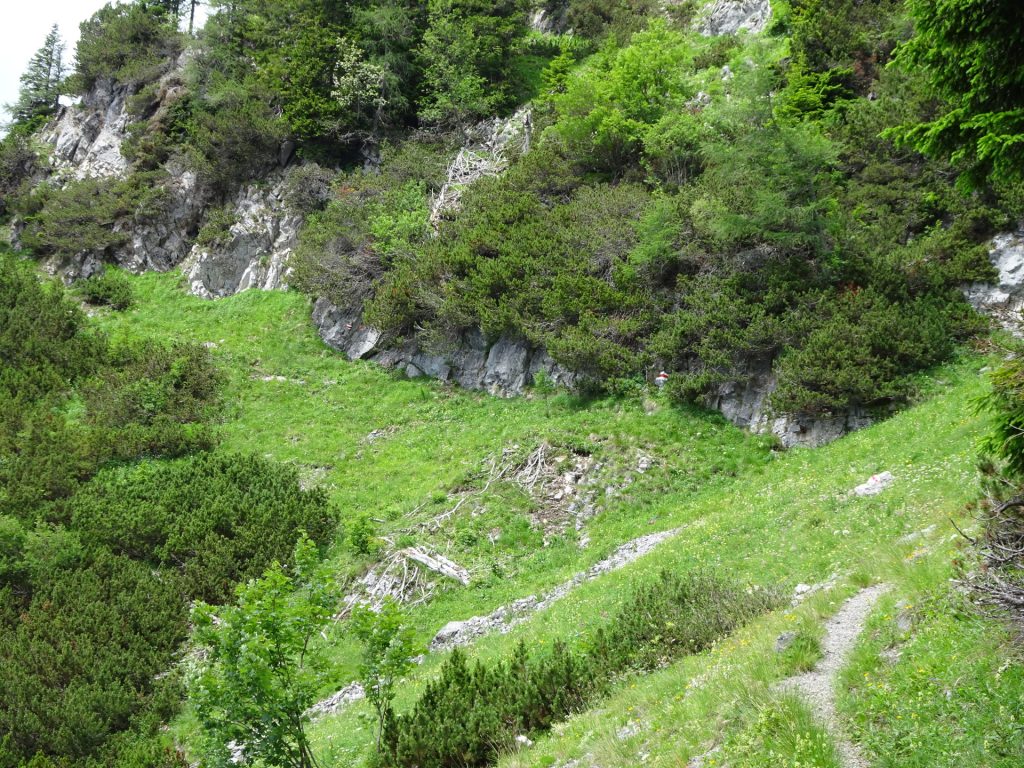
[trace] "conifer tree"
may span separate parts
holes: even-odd
[[[1017,182],[1024,178],[1024,70],[1024,10],[1018,0],[910,0],[909,9],[916,25],[916,35],[898,51],[897,60],[924,73],[939,96],[947,102],[947,110],[932,121],[901,126],[891,133],[928,155],[944,157],[966,169],[959,180],[968,188],[980,188],[988,181]]]
[[[16,123],[26,124],[37,118],[48,116],[56,111],[64,74],[64,44],[60,37],[58,25],[54,24],[46,37],[42,47],[33,55],[25,72],[20,79],[21,84],[18,102],[10,110]]]

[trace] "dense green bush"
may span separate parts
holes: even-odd
[[[480,179],[464,192],[460,213],[441,223],[437,239],[405,239],[402,248],[386,259],[368,217],[403,215],[401,198],[367,193],[365,182],[350,187],[311,223],[298,259],[296,286],[350,308],[365,302],[364,319],[394,340],[415,337],[422,346],[443,351],[476,326],[491,340],[506,333],[543,347],[588,383],[610,388],[623,379],[638,380],[655,365],[673,370],[670,395],[691,401],[774,365],[781,380],[774,407],[815,412],[887,403],[909,394],[912,374],[951,355],[954,345],[980,327],[955,289],[961,282],[991,278],[983,243],[998,229],[1012,225],[1021,202],[1011,194],[964,197],[953,188],[950,168],[901,151],[878,135],[891,125],[928,114],[935,106],[915,77],[875,67],[905,30],[894,4],[871,3],[884,17],[862,31],[846,21],[821,51],[802,38],[799,60],[773,60],[770,44],[748,44],[739,60],[736,41],[703,41],[656,19],[620,48],[610,43],[577,67],[567,55],[548,68],[539,119],[550,126],[502,177]],[[801,4],[778,23],[810,30],[834,11],[846,20],[869,11],[839,1]],[[704,75],[696,67],[721,67],[725,61],[731,68]],[[861,95],[862,78],[870,79],[872,99]]]
[[[428,4],[428,24],[418,53],[422,65],[423,91],[419,105],[419,118],[426,123],[455,127],[461,127],[509,107],[512,93],[510,71],[515,45],[527,30],[527,11],[530,4],[524,0],[499,0],[495,3],[476,0],[431,0]]]
[[[183,46],[183,39],[178,33],[173,21],[156,3],[108,4],[81,25],[81,33],[76,52],[76,67],[72,87],[80,93],[87,93],[99,79],[106,78],[135,87],[158,78],[177,57]]]
[[[0,516],[0,685],[6,694],[0,700],[0,765],[18,765],[40,751],[62,765],[178,765],[180,756],[164,747],[156,726],[174,715],[181,697],[176,674],[165,675],[186,634],[190,599],[226,600],[236,582],[257,576],[273,561],[289,564],[297,532],[304,529],[321,545],[333,533],[336,517],[321,491],[301,491],[295,470],[254,456],[202,455],[174,463],[153,462],[104,470],[72,497],[48,511],[49,523]]]
[[[323,168],[315,163],[310,163],[292,166],[288,171],[285,184],[285,201],[291,210],[302,215],[307,216],[323,209],[332,197],[332,185],[335,175],[330,169]]]
[[[92,439],[100,455],[127,460],[145,456],[179,456],[195,450],[204,450],[216,444],[211,424],[218,413],[222,375],[213,362],[208,350],[198,344],[151,342],[147,341],[113,347],[109,352],[107,364],[79,389],[85,409],[84,421],[92,430]]]
[[[606,629],[599,629],[587,652],[596,668],[616,672],[654,669],[679,656],[701,652],[751,619],[780,605],[780,596],[772,590],[755,587],[748,589],[708,572],[681,573],[662,571],[657,581],[637,588]]]
[[[322,490],[301,491],[296,470],[253,456],[202,454],[177,462],[153,462],[103,472],[69,501],[63,514],[69,526],[89,542],[159,567],[178,571],[187,594],[211,602],[220,602],[229,597],[232,584],[257,576],[272,560],[288,561],[299,529],[320,543],[333,533],[336,520]]]
[[[108,306],[116,310],[123,310],[131,307],[134,302],[134,294],[130,280],[124,273],[116,269],[108,267],[98,274],[78,282],[75,286],[76,292],[89,304]]]
[[[201,178],[221,194],[225,194],[242,183],[259,177],[277,164],[280,145],[287,135],[287,128],[272,102],[272,93],[253,77],[240,81],[223,78],[212,72],[207,83],[193,85],[197,92],[185,131],[190,160]]]
[[[669,28],[663,21],[652,21],[647,29],[634,35],[629,46],[621,49],[605,48],[568,80],[565,92],[551,97],[560,117],[552,129],[567,143],[572,153],[598,170],[614,175],[637,161],[647,132],[671,110],[679,110],[690,95],[686,76],[693,57],[692,45],[686,36]]]
[[[245,533],[248,518],[236,515],[217,529],[219,552],[231,562],[218,561],[212,550],[200,566],[192,565],[203,530],[177,531],[176,562],[161,568],[159,557],[138,542],[130,554],[115,554],[89,530],[76,528],[77,509],[104,488],[116,493],[104,477],[88,481],[111,457],[130,459],[141,453],[170,454],[212,444],[208,423],[216,408],[218,377],[205,350],[156,344],[111,348],[103,337],[89,330],[85,316],[57,282],[44,282],[32,263],[0,253],[0,690],[0,766],[181,766],[181,758],[158,729],[177,709],[180,696],[174,675],[164,676],[187,630],[185,612],[191,589],[205,593],[226,589],[235,572],[250,573],[290,551],[299,502],[286,502],[289,489],[302,498],[295,477],[239,463],[245,487],[219,485],[211,501],[259,518],[259,534]],[[200,471],[177,473],[168,479],[180,494],[202,486]],[[328,526],[312,512],[300,520],[323,537]],[[140,483],[135,486],[137,509],[147,495]],[[307,508],[323,508],[323,499],[310,497]]]
[[[86,179],[72,182],[63,187],[44,185],[35,189],[30,196],[22,199],[19,212],[24,216],[24,226],[20,239],[22,245],[32,251],[34,255],[66,257],[92,255],[102,259],[110,259],[116,250],[128,244],[131,239],[131,227],[147,222],[160,213],[167,198],[165,183],[167,179],[166,170],[130,174],[126,178]]]
[[[772,405],[784,412],[824,413],[850,406],[869,406],[892,402],[910,390],[909,376],[950,357],[957,342],[973,330],[983,330],[984,324],[972,321],[967,309],[953,299],[930,298],[893,302],[869,289],[846,292],[820,301],[828,316],[816,320],[813,329],[799,347],[786,350],[775,365],[780,387],[772,395]]]
[[[615,677],[633,670],[648,670],[684,654],[700,652],[752,618],[779,605],[777,596],[765,590],[748,590],[708,574],[681,575],[664,571],[656,583],[638,588],[605,630],[601,628],[585,649],[574,650],[558,642],[547,652],[531,652],[521,643],[511,658],[493,665],[470,664],[461,650],[454,651],[408,713],[386,715],[379,760],[382,765],[427,768],[488,765],[500,754],[514,748],[516,736],[536,737],[607,691]]]
[[[166,575],[153,572],[148,565],[97,551],[87,562],[72,568],[54,568],[35,584],[30,601],[4,599],[19,611],[0,622],[0,685],[6,694],[0,702],[0,761],[5,765],[19,765],[39,752],[64,764],[85,764],[88,759],[103,759],[109,733],[127,729],[136,713],[153,707],[169,715],[166,689],[174,682],[157,680],[187,630],[181,595]]]
[[[24,406],[47,394],[62,391],[93,370],[99,362],[104,346],[101,339],[87,328],[85,315],[67,296],[59,284],[40,280],[31,262],[19,259],[7,252],[0,251],[0,395]],[[1,408],[0,413],[11,416],[16,409]]]
[[[335,183],[335,190],[321,211],[315,212],[308,217],[292,262],[294,286],[312,294],[329,297],[338,306],[358,307],[372,294],[374,285],[389,269],[410,261],[428,235],[428,216],[426,183],[415,176],[408,178],[407,168],[395,166],[388,157],[380,175],[359,172],[339,177]]]
[[[609,36],[621,43],[627,41],[632,33],[644,28],[648,19],[662,10],[658,3],[651,0],[627,0],[623,2],[616,0],[569,0],[566,10],[567,25],[575,33],[587,39],[597,42]],[[673,2],[672,9],[680,5],[678,21],[686,22],[685,14],[694,4],[686,0],[677,4]],[[546,4],[550,12],[557,12],[560,5],[565,3],[550,2]]]
[[[235,214],[235,204],[229,203],[221,206],[209,208],[206,212],[204,222],[195,239],[195,245],[205,249],[223,248],[230,244],[232,236],[231,227],[236,223]]]
[[[28,193],[27,187],[40,169],[39,157],[33,147],[30,132],[14,127],[0,141],[0,218],[6,217],[9,213],[15,198]]]

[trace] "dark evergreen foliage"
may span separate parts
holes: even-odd
[[[158,730],[178,708],[181,693],[175,674],[166,675],[187,632],[188,601],[197,598],[225,600],[237,581],[256,576],[272,561],[287,562],[301,528],[321,544],[330,537],[337,522],[321,491],[302,492],[295,470],[255,457],[201,453],[175,463],[156,461],[110,467],[110,463],[194,453],[214,446],[221,378],[206,349],[199,346],[151,342],[114,346],[90,329],[84,315],[59,284],[42,281],[31,263],[0,253],[0,691],[0,765],[111,766],[178,766],[184,762]]]
[[[657,582],[638,588],[606,628],[598,631],[586,648],[575,650],[556,642],[549,651],[531,651],[521,642],[512,657],[496,664],[469,663],[464,653],[456,648],[409,712],[385,716],[379,764],[407,768],[452,768],[490,765],[498,755],[514,749],[516,736],[536,737],[606,692],[617,677],[635,670],[649,670],[680,656],[700,652],[752,618],[778,605],[775,594],[761,589],[748,590],[708,574],[682,574],[663,572]]]

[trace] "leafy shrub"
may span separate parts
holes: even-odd
[[[77,293],[86,301],[91,304],[108,306],[116,310],[123,310],[129,308],[134,302],[134,294],[131,282],[125,274],[118,270],[108,267],[98,274],[78,282],[75,287]]]
[[[38,397],[65,390],[74,382],[94,369],[99,362],[103,348],[102,340],[87,329],[84,313],[68,299],[62,287],[55,282],[40,282],[31,264],[0,250],[0,398],[5,397],[26,406]],[[15,414],[6,407],[0,410],[6,416]]]
[[[274,561],[261,577],[237,586],[235,604],[217,608],[197,602],[192,615],[195,626],[194,640],[205,653],[188,681],[191,702],[202,730],[201,747],[205,764],[224,765],[232,763],[231,742],[244,744],[247,761],[284,768],[307,768],[318,765],[305,730],[324,672],[328,668],[326,647],[316,641],[318,634],[326,637],[338,598],[330,570],[320,562],[316,544],[304,536],[296,544],[289,569]]]
[[[70,499],[49,511],[61,524],[35,524],[0,516],[0,673],[5,696],[0,699],[0,759],[17,764],[42,750],[64,765],[180,765],[179,757],[164,751],[157,726],[175,715],[180,697],[176,674],[165,675],[187,633],[187,603],[194,598],[225,600],[236,581],[255,577],[273,561],[289,564],[297,530],[306,529],[321,545],[334,530],[335,516],[322,491],[302,491],[295,470],[257,457],[233,455],[203,455],[177,462],[153,462],[104,470]]]
[[[511,77],[514,47],[526,32],[528,3],[523,0],[503,0],[487,3],[476,0],[431,0],[428,4],[428,25],[418,52],[422,65],[423,91],[418,112],[420,120],[426,123],[451,127],[463,126],[509,107],[512,94]]]
[[[0,645],[4,662],[0,667],[0,685],[6,694],[0,700],[0,734],[5,734],[0,756],[8,764],[22,764],[38,752],[53,756],[63,764],[86,764],[90,757],[100,758],[110,733],[127,729],[136,713],[152,709],[165,716],[166,689],[175,687],[172,679],[160,680],[188,628],[174,574],[154,572],[149,565],[99,551],[74,568],[55,567],[34,583],[30,599],[16,600],[3,594],[6,605],[17,606],[16,613],[0,622]]]
[[[11,209],[14,198],[28,193],[25,188],[40,168],[39,158],[32,145],[29,132],[14,127],[0,141],[0,217],[5,216]]]
[[[376,536],[376,529],[369,515],[361,514],[352,518],[345,526],[346,540],[353,552],[359,555],[369,555],[374,553],[380,545]]]
[[[295,469],[254,456],[201,454],[174,463],[154,462],[104,471],[69,502],[65,513],[70,527],[89,540],[119,553],[179,572],[188,594],[215,603],[228,598],[232,584],[258,576],[271,561],[289,562],[298,530],[303,530],[318,543],[323,543],[334,530],[336,518],[322,490],[301,491]]]
[[[208,210],[203,224],[196,237],[195,244],[201,248],[210,249],[227,246],[231,241],[231,228],[235,223],[235,206],[230,203],[223,206],[215,207]]]
[[[628,0],[621,2],[614,0],[569,0],[567,12],[567,23],[574,33],[596,42],[606,37],[611,37],[621,43],[627,41],[632,33],[639,31],[650,17],[658,13],[661,9],[659,5],[651,0]],[[678,5],[687,6],[690,2],[685,2]]]
[[[579,374],[584,387],[626,391],[652,365],[672,370],[670,395],[697,401],[773,367],[781,380],[775,407],[824,411],[896,401],[912,392],[912,374],[948,356],[977,326],[955,286],[992,276],[983,244],[995,232],[1017,224],[1021,198],[1010,183],[968,199],[953,188],[954,169],[901,149],[878,136],[894,126],[934,119],[937,108],[923,75],[882,68],[894,45],[910,32],[902,5],[894,0],[803,0],[779,7],[773,35],[790,35],[792,56],[781,60],[778,42],[734,37],[705,40],[675,25],[644,2],[572,1],[568,19],[583,46],[562,47],[543,72],[531,149],[498,178],[483,178],[464,190],[461,208],[439,224],[437,238],[423,237],[425,199],[443,179],[443,166],[422,137],[385,149],[381,177],[352,174],[337,183],[337,198],[310,219],[295,258],[295,286],[349,309],[363,308],[363,320],[385,333],[384,344],[411,341],[442,354],[477,328],[491,341],[507,333],[545,350]],[[479,116],[479,101],[493,95],[474,55],[450,62],[476,24],[493,31],[512,23],[511,6],[491,9],[450,1],[432,7],[421,51],[435,50],[447,35],[459,43],[428,63],[421,111],[438,108],[451,125]],[[529,56],[552,56],[562,41],[534,36],[498,69],[507,86],[510,70],[532,71]],[[419,154],[431,157],[431,171],[416,175]],[[598,37],[605,40],[595,54],[576,62]],[[908,322],[914,312],[925,318],[917,327]],[[429,79],[444,76],[444,89]]]
[[[324,208],[332,196],[332,184],[335,173],[314,163],[293,166],[288,170],[285,185],[285,202],[294,212],[307,216]]]
[[[340,181],[336,197],[328,203],[323,211],[309,216],[293,260],[294,284],[302,290],[316,296],[325,296],[338,306],[359,307],[373,293],[374,285],[391,266],[403,260],[407,262],[428,233],[428,215],[426,191],[422,183],[410,180],[398,186],[360,173]]]
[[[824,413],[848,406],[870,406],[892,401],[908,391],[908,377],[914,372],[929,367],[950,356],[958,338],[962,339],[981,326],[953,300],[947,304],[932,299],[891,302],[871,290],[857,290],[835,297],[826,302],[828,317],[811,332],[801,346],[784,352],[776,365],[780,385],[772,395],[772,404],[784,412]]]
[[[781,601],[775,591],[756,588],[748,590],[707,572],[682,574],[663,570],[654,583],[637,588],[606,629],[599,629],[588,652],[597,667],[616,671],[653,669],[681,655],[698,653],[751,619],[778,606]]]
[[[29,518],[74,493],[80,484],[111,459],[130,460],[143,456],[175,456],[212,447],[216,441],[211,424],[219,410],[221,376],[207,350],[197,345],[136,342],[111,348],[104,338],[88,330],[83,314],[57,282],[41,283],[30,264],[0,253],[0,351],[3,355],[0,365],[0,509]]]
[[[694,54],[685,36],[668,28],[664,21],[651,21],[645,30],[634,35],[629,48],[604,50],[568,80],[565,92],[551,97],[560,116],[553,129],[564,139],[573,153],[599,171],[612,173],[637,161],[646,131],[667,113],[681,108],[687,89],[684,77]]]
[[[109,364],[82,386],[81,393],[85,408],[85,422],[92,427],[98,453],[121,459],[131,459],[146,456],[179,456],[194,450],[208,449],[215,442],[210,423],[219,410],[222,374],[213,363],[208,350],[199,345],[182,343],[136,342],[111,349]]]
[[[186,128],[186,136],[192,163],[202,178],[220,193],[225,194],[239,184],[261,176],[277,163],[280,144],[288,136],[284,121],[274,108],[272,94],[254,77],[241,82],[214,75],[209,82],[196,86],[202,88],[194,100],[190,118]]]

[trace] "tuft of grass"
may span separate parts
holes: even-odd
[[[832,739],[802,700],[791,694],[772,701],[758,705],[743,728],[731,734],[719,752],[708,756],[706,763],[709,767],[718,765],[736,768],[777,768],[784,765],[800,768],[841,768],[841,763]]]

